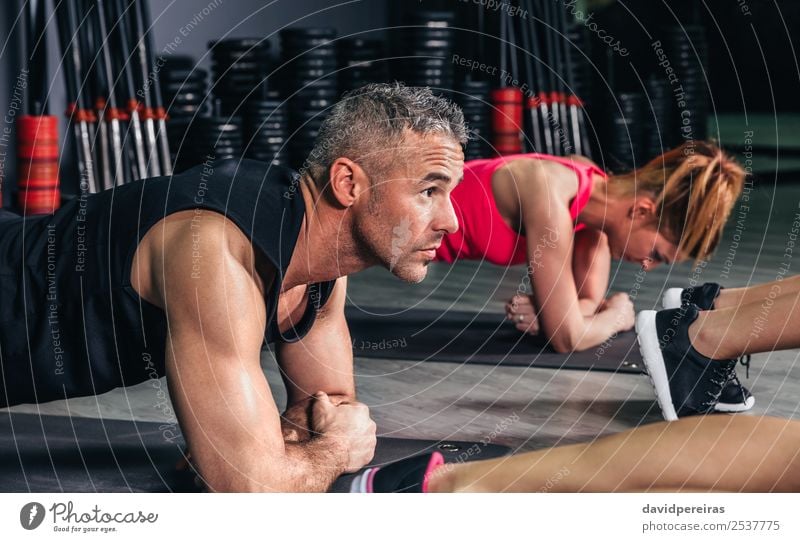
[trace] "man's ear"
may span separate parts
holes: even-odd
[[[632,220],[642,219],[646,221],[649,221],[656,218],[656,212],[657,208],[655,200],[649,196],[640,196],[635,198],[632,204],[629,208],[628,217]]]
[[[369,180],[361,167],[350,159],[342,157],[336,159],[331,166],[329,170],[329,183],[328,190],[332,198],[344,207],[351,207],[362,193],[368,189]]]

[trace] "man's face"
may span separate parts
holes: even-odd
[[[392,160],[381,178],[372,178],[369,197],[359,203],[354,220],[356,242],[371,253],[372,257],[402,280],[414,283],[422,281],[427,273],[427,265],[432,261],[444,235],[457,231],[458,223],[449,195],[463,176],[464,155],[458,142],[449,137],[438,135],[423,136],[408,132],[399,148],[392,150]]]

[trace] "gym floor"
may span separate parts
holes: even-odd
[[[356,359],[355,368],[360,399],[369,405],[381,436],[434,439],[487,440],[521,450],[583,441],[661,419],[649,381],[645,376],[592,372],[366,359]],[[699,282],[714,281],[733,287],[775,280],[784,259],[790,224],[799,209],[800,183],[776,182],[764,175],[755,182],[747,211],[736,208],[714,259],[696,277]],[[525,273],[525,267],[502,268],[476,262],[464,262],[455,266],[433,265],[425,281],[417,285],[402,284],[385,270],[372,269],[350,278],[349,302],[360,306],[394,308],[411,306],[449,310],[502,312],[504,302],[517,291]],[[800,349],[753,356],[749,379],[744,379],[744,367],[739,368],[740,377],[756,396],[756,406],[748,415],[765,414],[800,419]],[[37,405],[23,405],[10,409],[18,412],[170,422],[171,412],[164,409],[151,382],[97,396]],[[612,290],[636,293],[634,283],[642,281],[635,302],[637,310],[655,307],[665,287],[686,286],[693,273],[690,264],[659,268],[637,279],[638,266],[616,262],[612,269]],[[280,377],[270,352],[263,353],[262,363],[279,406],[286,400]],[[800,272],[800,264],[792,264],[788,274]]]

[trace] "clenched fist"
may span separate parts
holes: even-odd
[[[338,448],[342,449],[346,459],[345,466],[346,472],[355,472],[367,464],[373,457],[376,444],[376,425],[370,417],[368,408],[365,404],[358,402],[343,402],[335,406],[326,393],[318,392],[314,397],[311,415],[311,427],[314,432],[324,438],[330,439]]]

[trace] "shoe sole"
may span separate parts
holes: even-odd
[[[729,404],[727,403],[718,403],[715,407],[715,412],[728,413],[735,413],[747,411],[753,408],[755,401],[755,396],[751,396],[746,399],[746,401],[742,403]]]
[[[662,305],[663,309],[674,309],[682,307],[682,301],[681,297],[683,290],[682,288],[668,288],[662,298]]]
[[[640,312],[636,317],[635,326],[640,353],[646,368],[647,375],[655,391],[658,403],[662,411],[662,415],[666,421],[678,421],[671,396],[669,381],[657,335],[656,320],[656,311],[649,310]]]

